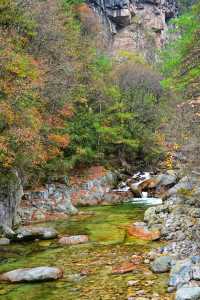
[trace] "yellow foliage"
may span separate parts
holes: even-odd
[[[69,144],[70,143],[70,139],[68,135],[62,135],[54,134],[50,134],[49,136],[48,134],[48,139],[49,141],[54,143],[58,145],[58,146],[62,148],[66,148]]]

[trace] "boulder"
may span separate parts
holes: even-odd
[[[159,183],[159,179],[155,177],[156,178],[150,178],[146,179],[139,183],[139,188],[142,190],[150,189],[155,188],[157,187]]]
[[[175,300],[199,300],[200,298],[200,287],[183,287],[177,290],[179,291],[176,292],[176,296]]]
[[[15,233],[9,226],[5,225],[0,225],[0,232],[5,236],[10,239],[12,239],[15,235]]]
[[[170,274],[169,283],[167,284],[171,287],[177,288],[181,287],[185,284],[188,284],[189,282],[192,278],[192,264],[190,260],[188,259],[184,259],[186,260],[181,260],[176,262],[176,263],[172,268]]]
[[[65,194],[64,203],[58,203],[58,204],[55,209],[56,211],[65,213],[71,215],[76,215],[78,213],[78,209],[72,204],[71,200],[67,194],[66,192]]]
[[[58,242],[63,245],[74,245],[79,244],[86,243],[90,240],[89,239],[87,235],[76,235],[74,236],[64,236],[60,238]]]
[[[147,222],[151,223],[152,219],[153,221],[156,215],[156,208],[154,207],[150,207],[145,211],[144,216],[144,221]]]
[[[192,278],[195,280],[200,280],[200,264],[194,264],[196,265],[192,266]]]
[[[55,280],[59,279],[63,277],[63,271],[59,268],[55,267],[51,267],[43,266],[45,267],[26,268],[22,269],[18,269],[4,273],[0,275],[0,281],[7,281],[12,283],[23,282],[31,282],[40,281]]]
[[[190,258],[192,263],[195,264],[200,264],[200,256],[199,255],[195,255]]]
[[[176,195],[177,193],[178,192],[182,190],[189,190],[189,191],[193,189],[194,185],[191,179],[186,176],[187,177],[184,177],[174,186],[170,189],[168,191],[168,196]]]
[[[56,230],[54,228],[46,227],[28,226],[23,226],[25,227],[21,227],[16,230],[16,235],[15,239],[18,240],[26,240],[43,239],[52,239],[56,238],[58,234]]]
[[[162,273],[170,271],[171,268],[173,263],[173,259],[169,256],[163,256],[156,258],[151,264],[150,266],[151,270],[155,273]]]
[[[177,178],[175,174],[161,174],[156,177],[159,182],[159,186],[168,186],[172,185],[176,183]]]

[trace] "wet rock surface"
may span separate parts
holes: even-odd
[[[160,237],[160,232],[158,231],[150,231],[146,225],[145,223],[141,222],[137,222],[130,226],[128,228],[128,233],[130,236],[134,236],[145,240],[158,240]]]
[[[87,235],[77,235],[73,236],[64,236],[60,238],[58,242],[63,245],[73,245],[86,243],[90,240],[89,239]]]
[[[0,281],[7,281],[12,283],[25,282],[43,281],[52,280],[56,280],[62,278],[64,272],[60,269],[55,267],[37,267],[35,268],[30,268],[18,269],[11,271],[5,273],[0,275]]]
[[[134,263],[130,262],[125,262],[121,264],[122,265],[117,266],[112,269],[112,274],[123,274],[131,272],[135,269],[136,269],[136,265]]]

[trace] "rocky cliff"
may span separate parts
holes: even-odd
[[[176,0],[88,0],[88,4],[95,12],[108,35],[109,47],[110,51],[113,55],[117,55],[121,51],[134,51],[143,53],[148,60],[151,60],[155,58],[155,49],[162,47],[165,40],[167,25],[169,20],[177,15],[178,10]]]

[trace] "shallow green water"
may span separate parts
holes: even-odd
[[[22,267],[30,267],[50,265],[60,267],[64,269],[64,278],[58,281],[41,283],[0,284],[0,297],[4,300],[101,300],[125,300],[128,296],[133,295],[139,290],[143,290],[150,299],[154,291],[159,294],[160,299],[168,299],[165,293],[167,275],[157,276],[151,273],[146,266],[141,266],[132,273],[121,275],[111,275],[112,267],[129,260],[133,254],[141,254],[159,245],[155,242],[150,242],[128,237],[126,231],[126,226],[137,220],[142,220],[144,211],[143,207],[134,206],[133,204],[124,204],[115,206],[101,206],[80,209],[84,214],[73,217],[66,221],[52,222],[44,225],[50,225],[55,227],[61,235],[68,234],[88,234],[91,241],[87,244],[68,246],[61,246],[55,241],[42,241],[30,243],[13,244],[5,247],[0,247],[0,272],[2,272]],[[138,280],[138,284],[133,287],[127,287],[127,280]],[[89,273],[85,276],[79,274],[84,272]]]

